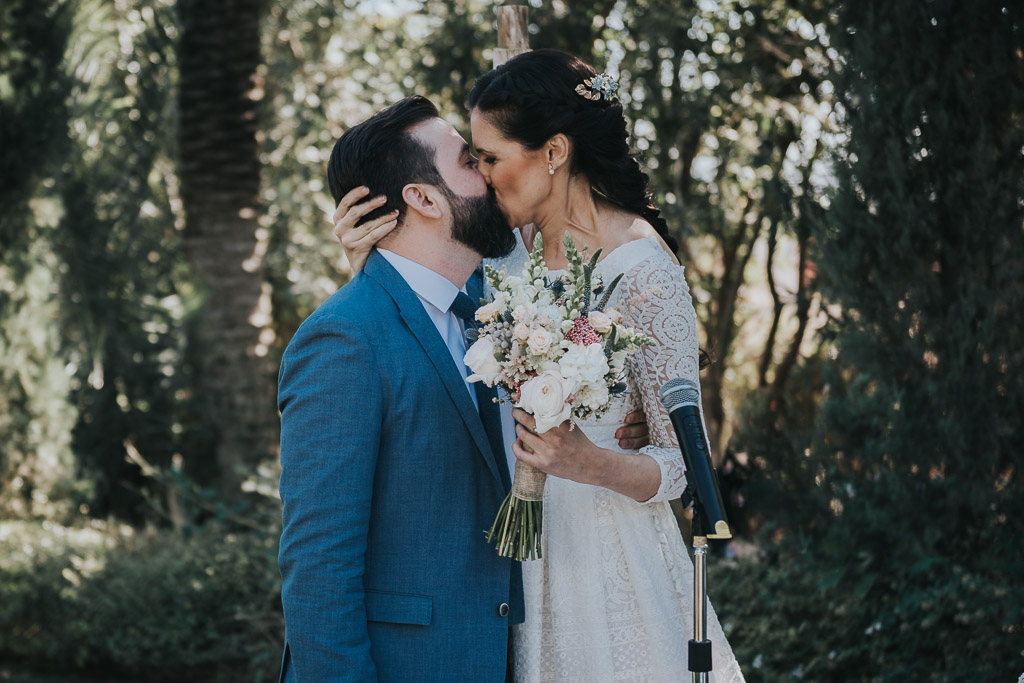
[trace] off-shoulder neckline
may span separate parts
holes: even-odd
[[[609,262],[613,262],[624,253],[625,248],[639,243],[648,242],[653,249],[661,253],[665,253],[660,244],[655,236],[648,236],[628,241],[621,244],[606,253],[596,264],[596,268],[600,268]],[[565,270],[563,269],[549,269],[548,273],[560,274]]]

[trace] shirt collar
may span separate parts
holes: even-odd
[[[378,248],[378,252],[389,262],[418,296],[442,312],[448,312],[454,300],[460,291],[465,291],[464,287],[460,289],[445,277],[425,266],[393,252]]]

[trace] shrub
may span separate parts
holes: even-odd
[[[276,533],[225,533],[216,524],[186,533],[155,531],[139,534],[99,523],[88,529],[69,529],[53,525],[7,524],[0,535],[0,653],[15,656],[37,666],[62,666],[84,671],[144,677],[148,680],[232,681],[265,680],[276,673],[284,634],[279,602],[280,585],[276,562]]]

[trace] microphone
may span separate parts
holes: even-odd
[[[708,539],[728,539],[732,536],[725,513],[723,500],[720,492],[716,474],[712,464],[707,440],[703,430],[699,407],[700,396],[697,383],[689,379],[675,378],[665,383],[659,392],[661,401],[673,424],[685,462],[687,482],[687,490],[693,498],[697,522],[702,522],[713,532],[705,534]],[[694,534],[699,536],[699,529],[695,529]]]

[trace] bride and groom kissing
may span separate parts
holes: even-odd
[[[306,319],[287,348],[280,371],[283,530],[279,554],[286,633],[281,681],[676,681],[685,675],[692,624],[692,568],[667,501],[679,496],[687,481],[672,425],[656,397],[659,387],[670,377],[698,378],[696,317],[667,226],[647,192],[647,179],[630,153],[623,110],[612,90],[595,88],[595,70],[568,53],[540,50],[520,55],[478,79],[468,99],[475,155],[429,101],[413,95],[346,131],[332,152],[327,171],[340,236],[357,275]],[[658,342],[628,359],[625,393],[601,420],[578,420],[538,434],[531,415],[494,402],[494,389],[467,379],[465,333],[485,291],[479,262],[516,269],[528,259],[523,235],[510,224],[544,235],[544,259],[552,270],[567,265],[561,234],[604,254],[596,269],[607,280],[624,273],[615,300],[633,325]],[[544,550],[542,558],[520,563],[499,555],[483,535],[511,486],[511,470],[518,459],[550,474],[544,495]],[[744,680],[713,611],[709,620],[717,682]]]

